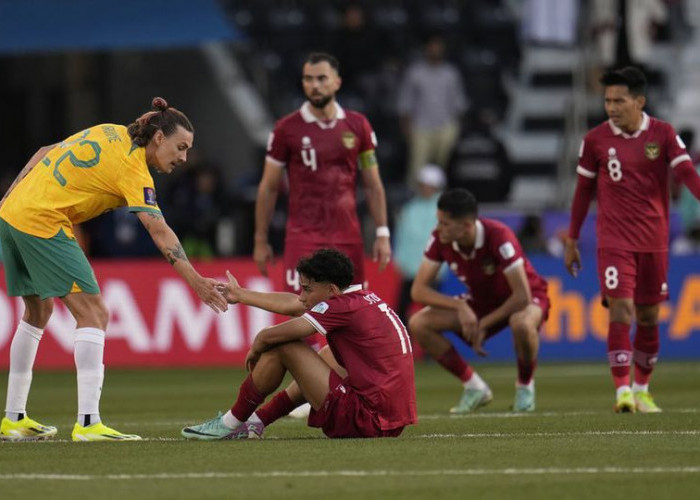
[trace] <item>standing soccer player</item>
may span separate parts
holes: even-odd
[[[177,237],[166,223],[158,206],[149,166],[162,173],[169,173],[186,161],[187,151],[192,147],[194,130],[188,118],[161,98],[153,98],[153,110],[144,114],[128,127],[114,124],[100,124],[82,131],[58,144],[41,148],[28,162],[0,203],[0,235],[8,294],[22,297],[25,311],[14,335],[10,350],[10,365],[5,415],[0,425],[0,440],[36,440],[54,436],[58,429],[36,422],[27,415],[26,408],[32,377],[33,364],[42,335],[52,313],[54,296],[61,299],[77,322],[74,339],[74,356],[77,373],[78,417],[72,432],[73,441],[115,441],[140,440],[140,436],[121,433],[102,424],[99,405],[104,375],[103,353],[109,313],[102,298],[93,270],[73,235],[73,225],[89,220],[115,208],[126,205],[142,222],[156,245],[177,272],[195,291],[201,300],[217,312],[227,310],[227,303],[216,287],[218,281],[200,276],[191,265]]]
[[[476,199],[468,190],[453,189],[442,193],[437,202],[437,227],[430,238],[412,287],[412,299],[427,306],[409,318],[409,330],[424,350],[436,359],[440,365],[459,379],[464,389],[459,404],[451,409],[451,413],[467,413],[489,403],[493,396],[489,387],[442,334],[445,330],[456,332],[480,355],[487,355],[482,346],[484,341],[509,326],[512,331],[518,370],[513,408],[517,412],[529,412],[535,409],[534,371],[536,367],[539,343],[539,328],[547,318],[549,307],[546,281],[535,272],[511,229],[500,222],[479,217]],[[444,261],[469,289],[468,298],[449,296],[434,290],[431,286]]]
[[[322,53],[311,53],[303,66],[302,83],[307,100],[299,110],[279,120],[270,136],[263,174],[258,190],[255,212],[255,236],[254,259],[263,275],[267,275],[267,264],[272,258],[272,250],[268,242],[268,229],[285,169],[289,179],[289,202],[284,253],[285,282],[288,291],[298,293],[300,285],[296,265],[300,258],[323,246],[336,248],[350,257],[355,269],[354,282],[361,284],[365,282],[363,241],[356,208],[356,189],[358,177],[362,179],[370,213],[376,225],[376,237],[372,256],[379,261],[380,270],[384,269],[391,257],[385,195],[375,154],[376,138],[369,122],[362,114],[341,108],[335,97],[341,85],[338,61],[330,55]]]
[[[600,81],[605,88],[605,108],[609,120],[589,131],[582,142],[577,169],[578,179],[571,210],[571,219],[564,257],[566,268],[573,277],[582,269],[577,240],[591,200],[596,195],[598,204],[597,233],[598,274],[604,304],[610,309],[607,346],[608,360],[616,390],[615,412],[660,412],[649,391],[649,381],[659,354],[659,304],[668,298],[667,276],[669,233],[669,169],[700,200],[700,181],[684,145],[671,125],[648,115],[643,111],[646,101],[646,78],[640,70],[632,67],[607,72]],[[630,339],[631,320],[635,317],[637,325],[634,343]],[[633,387],[630,387],[630,365],[634,361]]]

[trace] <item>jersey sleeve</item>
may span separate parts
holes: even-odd
[[[504,228],[499,228],[492,233],[489,245],[490,251],[496,263],[498,268],[505,272],[513,268],[524,264],[524,256],[522,248],[517,238],[513,232]]]
[[[277,122],[277,123],[274,129],[270,134],[268,138],[267,149],[267,159],[281,166],[285,165],[289,162],[290,151],[285,139],[284,141],[285,136],[282,122]]]
[[[596,178],[598,173],[598,167],[595,155],[594,141],[589,132],[584,138],[581,143],[579,150],[579,161],[576,170],[579,175],[591,179]]]
[[[666,160],[672,169],[684,162],[687,162],[693,168],[692,160],[687,151],[686,146],[673,128],[669,123],[665,136],[666,140]]]
[[[150,174],[146,165],[134,157],[130,157],[125,161],[121,173],[117,178],[117,187],[126,200],[129,212],[149,212],[160,213],[161,211],[157,203],[153,178]]]
[[[361,129],[360,146],[359,150],[360,154],[364,153],[368,151],[372,151],[376,149],[377,145],[377,141],[375,132],[373,131],[372,127],[367,118],[361,115]]]
[[[438,263],[442,263],[444,260],[440,247],[440,242],[437,233],[433,232],[428,239],[424,253],[425,258]]]
[[[350,315],[346,306],[341,298],[333,297],[325,301],[320,302],[304,314],[302,317],[306,320],[320,333],[324,336],[336,329],[346,326],[350,320]]]

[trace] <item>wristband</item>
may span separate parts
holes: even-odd
[[[388,226],[378,226],[376,229],[376,237],[390,237],[390,231]]]

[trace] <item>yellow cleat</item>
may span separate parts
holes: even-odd
[[[50,438],[56,435],[57,431],[56,427],[43,425],[33,420],[26,415],[20,420],[15,422],[6,417],[2,419],[0,426],[0,440],[15,441],[36,441]]]
[[[656,405],[651,395],[648,391],[638,392],[634,393],[634,398],[637,412],[638,411],[641,413],[659,413],[663,411]]]
[[[124,434],[106,426],[101,422],[97,423],[84,427],[77,422],[74,427],[71,436],[73,441],[83,442],[104,441],[139,441],[143,439],[137,435]]]
[[[617,397],[616,402],[614,406],[614,411],[617,413],[634,413],[636,410],[635,400],[632,391],[629,389],[624,391]]]

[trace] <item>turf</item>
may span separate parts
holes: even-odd
[[[417,364],[417,379],[420,422],[397,439],[361,440],[329,440],[300,421],[286,418],[267,429],[264,441],[212,442],[186,442],[178,437],[181,426],[206,420],[230,405],[244,373],[236,369],[108,371],[101,409],[106,423],[125,432],[141,434],[147,441],[132,443],[69,443],[76,397],[74,373],[36,372],[30,402],[32,418],[60,428],[55,441],[31,443],[0,443],[0,499],[27,498],[77,499],[81,498],[126,499],[288,498],[292,499],[517,498],[521,499],[572,498],[694,497],[700,486],[700,363],[667,363],[659,365],[652,385],[663,414],[613,414],[613,391],[605,364],[549,364],[538,367],[536,413],[524,415],[511,414],[515,368],[510,364],[481,364],[477,369],[494,390],[494,402],[471,416],[449,417],[446,410],[460,397],[460,385],[435,364]]]

